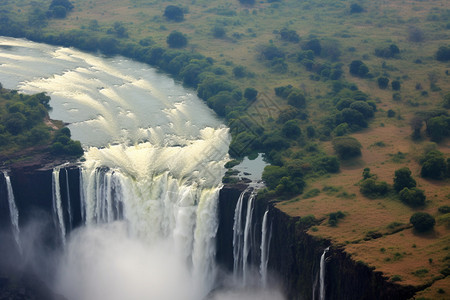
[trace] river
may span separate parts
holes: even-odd
[[[146,65],[121,57],[106,57],[84,53],[74,49],[40,44],[20,39],[1,37],[0,42],[0,81],[4,87],[26,93],[46,92],[51,98],[50,117],[69,123],[73,139],[80,140],[85,150],[84,160],[81,167],[81,192],[84,226],[74,231],[67,229],[59,216],[63,253],[58,260],[58,271],[52,286],[69,299],[81,300],[120,299],[196,300],[205,298],[214,289],[217,270],[215,262],[215,237],[218,224],[217,215],[218,195],[225,170],[224,165],[229,158],[227,153],[230,140],[228,129],[196,95],[194,91],[186,89],[169,77]],[[258,291],[237,291],[232,289],[223,293],[215,293],[214,299],[282,299],[278,292]],[[59,179],[59,168],[54,168],[53,177]],[[57,208],[58,195],[53,196]]]

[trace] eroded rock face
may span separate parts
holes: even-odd
[[[268,266],[273,278],[278,281],[287,299],[297,300],[304,299],[319,299],[319,280],[320,258],[325,248],[330,246],[330,241],[316,238],[306,233],[306,230],[299,225],[298,218],[292,218],[265,201],[256,201],[253,220],[254,232],[261,232],[261,221],[267,206],[270,210],[269,213],[272,230]],[[327,254],[327,262],[325,266],[326,280],[325,291],[328,299],[410,299],[419,288],[408,286],[401,286],[387,281],[380,272],[375,272],[367,266],[356,262],[341,249],[332,245]],[[245,190],[246,185],[227,185],[221,190],[219,202],[219,226],[217,236],[217,261],[220,266],[231,272],[233,268],[233,226],[235,207],[240,194]],[[259,255],[255,255],[249,259],[251,264],[258,264],[260,259]],[[255,234],[255,243],[260,244],[260,234]]]

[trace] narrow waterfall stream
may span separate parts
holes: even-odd
[[[22,252],[22,250],[20,238],[19,217],[19,212],[16,205],[13,190],[11,183],[10,177],[6,171],[2,171],[6,182],[7,194],[11,223],[14,239],[20,252]]]

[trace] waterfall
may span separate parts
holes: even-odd
[[[328,251],[329,251],[329,247],[325,248],[321,256],[320,263],[320,274],[319,272],[320,288],[319,299],[321,300],[325,300],[325,268],[326,260],[325,256]]]
[[[235,280],[237,281],[241,267],[240,266],[242,262],[242,245],[243,241],[242,220],[242,214],[243,200],[245,195],[248,190],[248,188],[242,192],[239,197],[236,205],[234,217],[233,234],[233,254],[234,262],[233,271]]]
[[[244,236],[243,260],[243,279],[244,287],[248,282],[248,275],[249,271],[248,262],[248,258],[250,251],[252,247],[252,225],[253,227],[252,220],[254,207],[253,204],[256,194],[254,190],[251,193],[247,202],[247,210],[245,223]]]
[[[248,198],[245,215],[245,219],[243,219],[244,213],[243,209],[244,205],[243,204],[245,196],[253,188],[249,187],[240,194],[236,205],[234,217],[233,232],[233,259],[234,257],[233,273],[235,282],[242,280],[242,285],[244,286],[248,284],[250,268],[249,263],[249,258],[250,252],[253,247],[252,230],[253,223],[252,223],[254,207],[254,202],[256,195],[256,191],[253,189]]]
[[[52,176],[52,206],[53,220],[55,225],[58,229],[60,234],[61,242],[64,247],[66,243],[66,230],[64,221],[64,217],[62,203],[60,184],[60,169],[61,168],[57,167],[53,169]]]
[[[2,171],[6,182],[7,190],[7,194],[10,214],[12,230],[14,238],[18,247],[20,253],[22,251],[20,239],[19,216],[19,213],[16,205],[12,187],[10,178],[6,171]]]
[[[268,216],[269,210],[267,209],[264,214],[263,218],[262,229],[261,247],[260,245],[261,252],[260,273],[261,276],[262,286],[265,287],[267,286],[267,269],[269,257],[269,253],[271,237],[272,233],[272,227],[270,226],[269,232],[268,229]]]

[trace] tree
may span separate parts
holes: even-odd
[[[292,91],[287,98],[289,104],[295,107],[300,108],[305,107],[306,103],[306,102],[305,98],[302,92],[296,89]]]
[[[317,39],[311,39],[303,45],[302,49],[305,50],[310,50],[314,52],[314,56],[315,54],[317,56],[321,54],[322,48],[320,41]]]
[[[398,91],[399,89],[400,91],[401,85],[400,81],[396,80],[392,81],[391,85],[393,90]]]
[[[368,197],[381,197],[386,195],[388,191],[388,186],[386,182],[382,181],[376,181],[375,179],[371,178],[367,178],[361,183],[360,188],[360,192],[364,195]]]
[[[172,31],[167,38],[166,41],[170,48],[182,48],[186,46],[187,44],[187,40],[186,36],[182,33],[177,31]]]
[[[356,13],[360,13],[364,12],[364,10],[362,6],[356,3],[352,3],[350,6],[350,13],[352,14]]]
[[[221,38],[225,37],[226,33],[225,28],[222,26],[217,25],[212,29],[212,33],[215,38]]]
[[[298,43],[300,41],[300,37],[295,30],[290,30],[286,28],[284,28],[279,31],[280,36],[281,40],[290,42],[294,43]]]
[[[413,130],[412,137],[414,140],[419,139],[421,136],[421,129],[423,125],[423,118],[418,116],[416,116],[412,118],[410,122],[411,129]]]
[[[248,101],[252,101],[256,99],[258,92],[256,89],[249,87],[250,88],[246,88],[244,92],[244,99],[245,97]]]
[[[442,115],[440,116],[434,117],[429,119],[426,124],[427,124],[427,129],[426,129],[428,134],[431,138],[431,140],[435,142],[439,142],[450,135],[450,117],[449,117]]]
[[[65,18],[67,14],[67,10],[64,6],[58,5],[59,6],[54,6],[52,9],[52,16],[55,18],[61,19]]]
[[[436,150],[432,150],[426,154],[423,160],[421,160],[422,165],[421,174],[422,177],[436,179],[441,179],[445,177],[447,170],[447,165],[442,153]]]
[[[234,67],[232,71],[234,76],[237,78],[242,78],[246,76],[247,75],[247,71],[245,67],[243,66],[237,66],[235,67]]]
[[[374,116],[374,110],[367,102],[363,101],[355,101],[350,104],[350,109],[353,109],[358,111],[363,114],[365,118],[370,118]]]
[[[415,207],[419,206],[423,206],[425,203],[426,197],[423,190],[418,189],[414,187],[410,189],[406,187],[399,192],[399,197],[401,201],[408,205]]]
[[[267,60],[273,60],[277,58],[283,58],[285,57],[285,53],[274,45],[268,45],[270,46],[266,46],[262,47],[261,52],[261,57]]]
[[[425,232],[431,230],[434,226],[436,222],[434,218],[430,214],[423,212],[417,212],[412,215],[410,219],[410,223],[415,227],[413,228],[419,232]]]
[[[282,132],[287,138],[294,139],[298,138],[301,134],[301,130],[296,121],[294,120],[289,120],[284,124],[282,128]]]
[[[360,77],[364,77],[368,74],[369,70],[367,66],[360,60],[355,60],[351,62],[349,66],[349,71],[352,75]]]
[[[416,187],[416,181],[412,178],[410,169],[406,167],[401,168],[395,171],[394,182],[394,188],[396,192],[399,192],[405,188],[411,188]]]
[[[380,77],[377,79],[378,87],[381,89],[386,89],[388,87],[389,79],[386,77]]]
[[[337,137],[333,139],[332,144],[333,142],[333,147],[337,154],[341,159],[348,159],[356,157],[361,156],[361,147],[362,147],[358,140],[352,137],[346,136],[342,136],[344,137]]]
[[[450,60],[450,47],[445,46],[441,46],[436,53],[436,59],[439,61],[445,62]]]
[[[288,170],[284,167],[270,165],[265,167],[262,176],[262,178],[269,189],[275,189],[276,187],[279,183],[282,177],[288,176]]]
[[[182,22],[184,19],[184,13],[182,9],[182,8],[179,7],[174,5],[169,5],[165,8],[164,15],[168,20],[169,20],[177,22]]]

